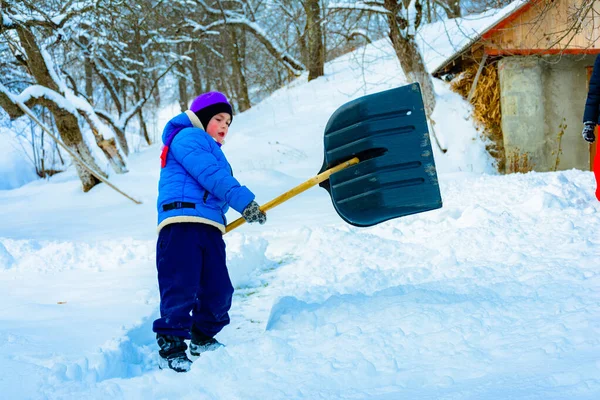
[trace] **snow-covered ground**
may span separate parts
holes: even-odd
[[[138,206],[101,184],[85,195],[73,170],[0,193],[0,399],[552,399],[599,399],[600,391],[600,204],[595,199],[592,173],[583,171],[497,175],[469,118],[469,106],[437,80],[436,132],[448,152],[443,154],[434,147],[444,208],[361,229],[349,226],[337,216],[326,191],[315,187],[270,212],[266,226],[244,226],[226,235],[229,268],[236,291],[231,312],[232,323],[217,336],[227,347],[200,356],[187,374],[159,370],[151,322],[157,317],[159,300],[154,261],[159,145],[146,148],[129,158],[129,174],[111,177],[112,182],[144,203]],[[328,63],[325,76],[309,83],[299,79],[242,115],[236,115],[224,150],[239,180],[252,189],[261,204],[316,174],[322,165],[322,132],[332,111],[351,99],[406,83],[389,46],[382,41]],[[173,107],[160,113],[160,125],[176,113]]]

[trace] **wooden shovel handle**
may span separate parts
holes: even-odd
[[[328,179],[333,174],[352,165],[357,164],[360,160],[356,157],[351,159],[325,171],[311,178],[290,190],[284,193],[261,206],[260,207],[261,211],[265,212],[301,193],[314,186]],[[245,219],[241,217],[226,226],[226,233],[240,226],[245,223]]]

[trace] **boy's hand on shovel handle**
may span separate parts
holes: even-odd
[[[266,222],[267,218],[265,213],[261,210],[259,205],[256,201],[252,201],[243,211],[242,214],[243,218],[249,223],[253,223],[257,222],[262,225]]]

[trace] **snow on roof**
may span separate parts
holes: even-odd
[[[440,21],[424,26],[417,36],[417,40],[425,59],[426,68],[431,74],[435,74],[450,62],[454,60],[502,20],[526,4],[529,0],[517,0],[501,9],[493,9],[480,14],[474,14],[466,17]]]

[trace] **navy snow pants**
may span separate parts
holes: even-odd
[[[210,225],[199,223],[173,223],[162,228],[158,236],[156,255],[160,296],[160,318],[154,321],[153,331],[161,334],[179,336],[189,339],[192,324],[201,332],[211,338],[230,322],[228,312],[231,306],[232,296],[234,290],[226,266],[225,244],[220,230]]]

